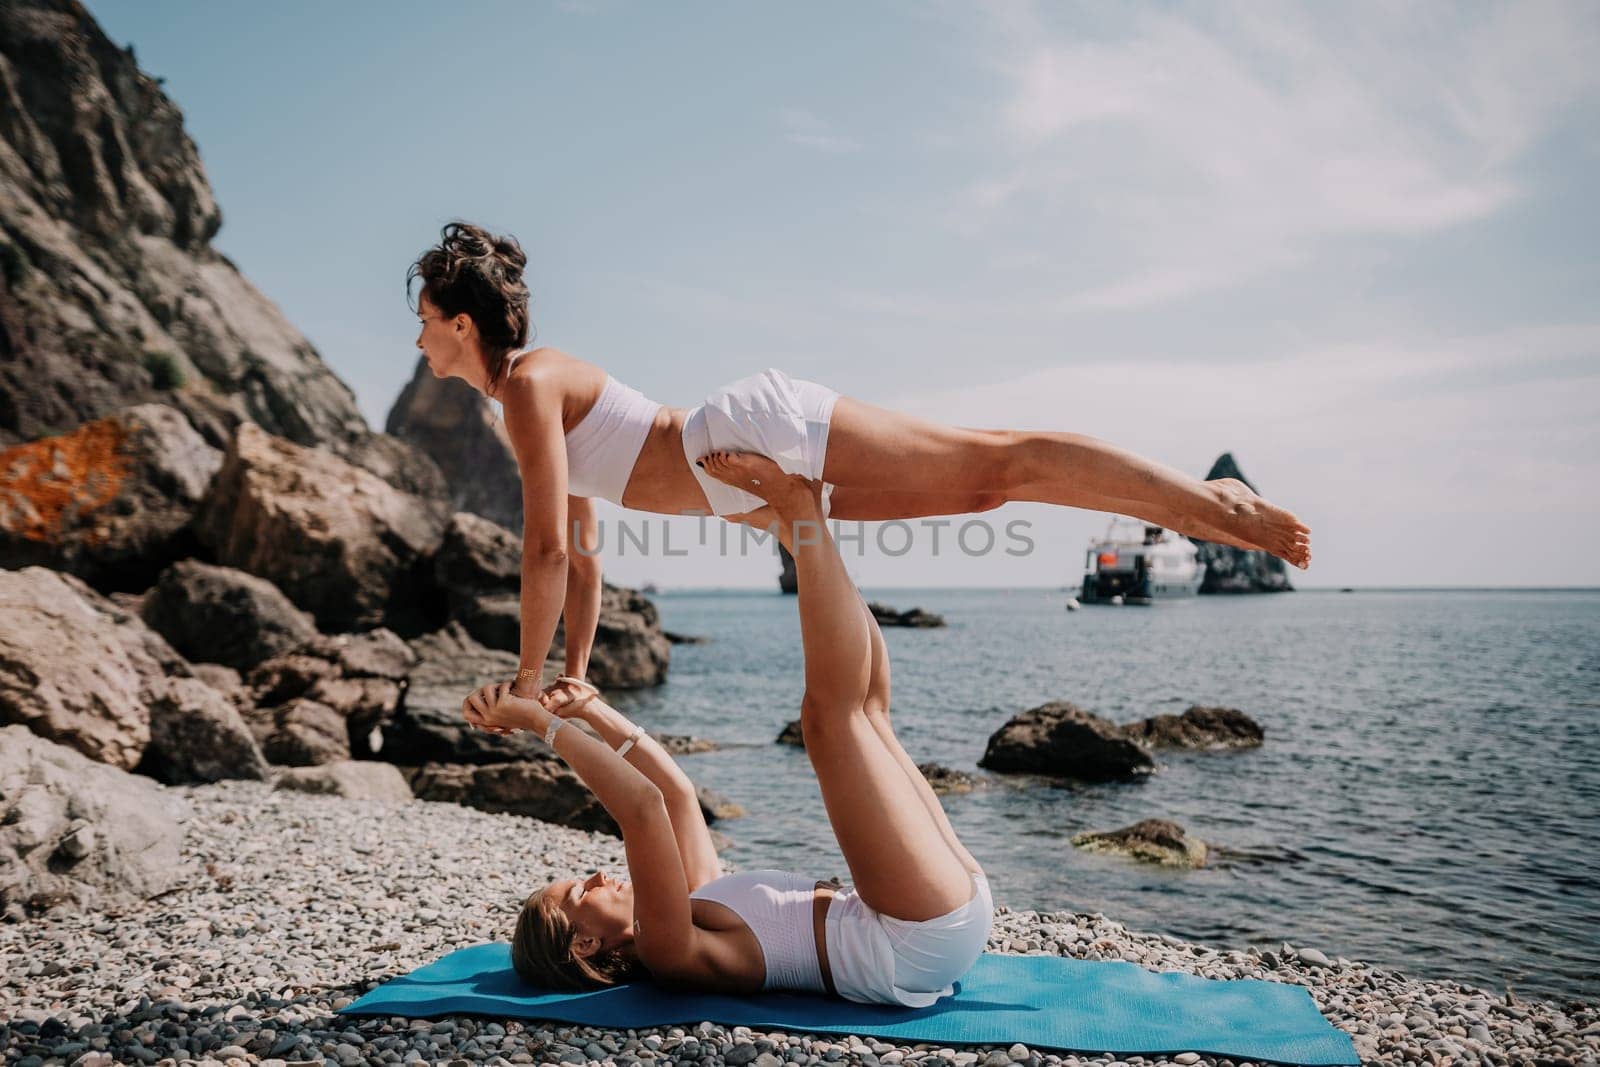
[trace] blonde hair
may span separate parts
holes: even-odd
[[[572,944],[576,931],[571,921],[560,908],[559,898],[546,887],[531,894],[524,903],[518,917],[511,941],[511,953],[514,969],[525,982],[542,988],[564,990],[593,990],[625,983],[645,975],[645,969],[632,952],[625,948],[603,950],[586,957],[573,955]]]

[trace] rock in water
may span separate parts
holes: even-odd
[[[69,433],[0,450],[0,565],[12,569],[37,564],[76,574],[98,588],[132,591],[146,588],[164,566],[198,548],[189,529],[191,517],[221,462],[221,453],[207,444],[176,409],[149,403],[83,425]]]
[[[1003,773],[1029,773],[1088,781],[1101,781],[1134,778],[1153,772],[1154,763],[1142,747],[1125,737],[1120,726],[1066,702],[1051,702],[1016,715],[990,738],[978,766]]]
[[[1247,550],[1191,538],[1199,549],[1198,562],[1206,564],[1207,570],[1199,592],[1203,594],[1269,592],[1292,591],[1286,563],[1264,551]],[[1246,479],[1230,452],[1220,455],[1206,476],[1206,480],[1234,478],[1255,490],[1255,486]]]
[[[1203,842],[1188,837],[1180,825],[1167,820],[1149,819],[1115,831],[1079,833],[1071,838],[1073,846],[1092,851],[1116,852],[1141,861],[1172,867],[1197,868],[1205,865],[1208,847]]]
[[[878,602],[869,602],[868,606],[880,626],[893,626],[913,628],[931,628],[944,627],[946,623],[942,616],[916,607],[904,611],[900,611]]]
[[[187,806],[149,779],[94,762],[72,750],[31,733],[25,726],[0,726],[0,901],[0,910],[13,917],[57,907],[101,907],[160,894],[190,873],[179,863]]]
[[[1150,747],[1167,747],[1200,750],[1219,750],[1258,747],[1264,742],[1263,728],[1241,710],[1223,707],[1192,706],[1178,716],[1163,714],[1123,725],[1124,734],[1130,739]]]

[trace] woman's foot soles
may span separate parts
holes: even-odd
[[[1217,479],[1207,483],[1216,491],[1229,514],[1229,524],[1241,539],[1304,570],[1311,561],[1309,529],[1291,513],[1266,501],[1241,481],[1234,479]]]
[[[720,451],[707,454],[695,462],[709,475],[724,483],[751,493],[763,499],[781,515],[807,517],[813,509],[820,515],[821,482],[808,480],[800,476],[787,474],[771,459],[761,454]]]

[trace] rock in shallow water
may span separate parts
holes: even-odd
[[[1072,845],[1091,851],[1115,852],[1137,860],[1170,867],[1197,868],[1204,866],[1207,858],[1207,847],[1204,842],[1188,837],[1181,826],[1171,821],[1151,819],[1115,831],[1079,833],[1071,838]]]

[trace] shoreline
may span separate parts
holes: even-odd
[[[159,897],[109,910],[45,916],[0,925],[0,1053],[12,1064],[325,1061],[336,1064],[441,1062],[778,1063],[988,1064],[1234,1064],[1228,1057],[1077,1055],[1012,1046],[950,1048],[706,1024],[621,1031],[571,1025],[455,1016],[431,1021],[332,1014],[369,989],[471,943],[507,939],[520,901],[536,885],[575,873],[625,870],[620,840],[523,818],[423,800],[403,804],[274,791],[264,782],[230,781],[163,789],[189,807],[182,857],[188,869],[178,886]],[[1179,970],[1216,978],[1261,978],[1305,985],[1328,1020],[1351,1036],[1363,1062],[1580,1064],[1600,1060],[1600,1003],[1521,1000],[1451,982],[1425,980],[1307,949],[1216,948],[1134,930],[1100,914],[1026,911],[1000,899],[987,951],[1127,960],[1157,970]]]

